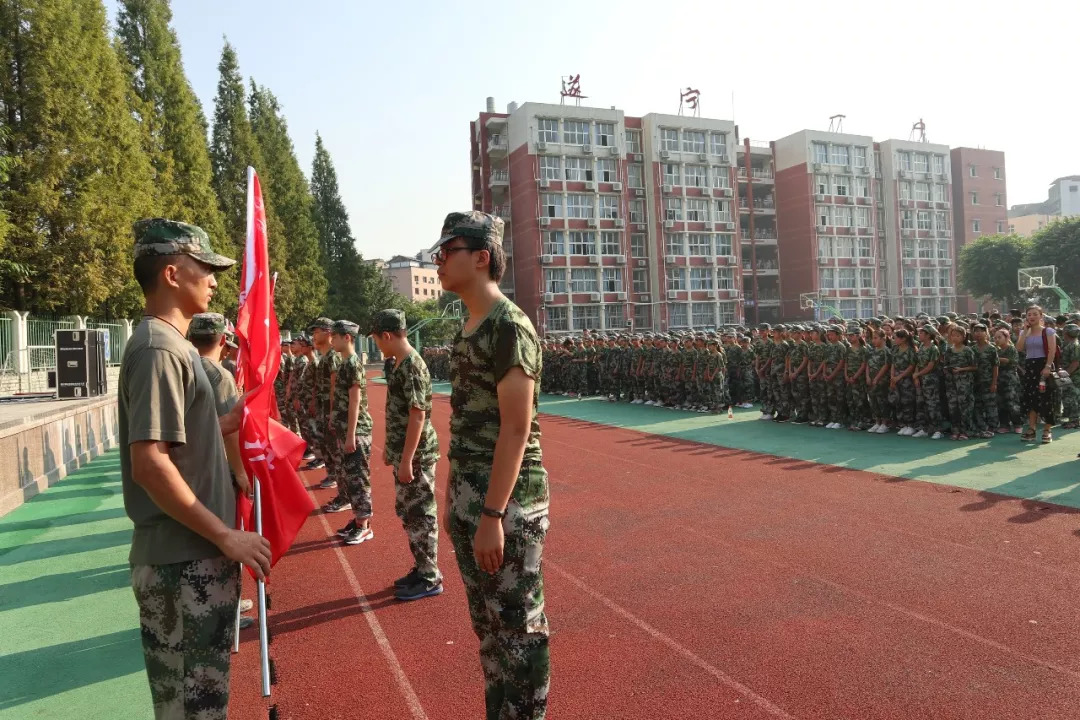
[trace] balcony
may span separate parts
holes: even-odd
[[[755,200],[752,207],[745,198],[740,198],[738,203],[740,213],[748,214],[752,211],[756,214],[764,214],[775,215],[775,204],[772,200],[766,201]]]
[[[508,188],[509,184],[509,172],[505,170],[498,170],[491,173],[489,180],[488,186],[490,189],[501,188]]]
[[[777,276],[779,272],[777,263],[773,261],[758,261],[756,266],[744,261],[742,268],[743,275],[752,274],[756,274],[762,276]]]
[[[504,206],[496,206],[493,210],[493,214],[502,219],[506,222],[510,222],[511,216],[511,210],[509,206],[502,205]]]
[[[776,182],[771,168],[751,168],[748,175],[746,167],[739,167],[737,171],[737,177],[741,182],[745,182],[750,178],[753,182],[770,183]]]
[[[505,155],[508,148],[506,137],[500,134],[493,134],[489,136],[487,148],[490,155]]]

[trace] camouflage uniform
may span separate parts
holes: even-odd
[[[976,363],[974,350],[969,346],[963,346],[959,351],[950,345],[943,358],[950,417],[954,434],[968,434],[974,432],[975,422],[973,411],[974,405],[974,374],[970,372],[955,374],[951,371],[955,368],[974,366]]]
[[[1018,427],[1024,424],[1021,408],[1021,401],[1022,389],[1019,376],[1019,356],[1015,346],[1010,345],[1003,349],[999,348],[998,411],[999,424],[1003,427]]]
[[[988,343],[982,347],[977,345],[972,346],[975,353],[977,370],[974,379],[975,405],[974,409],[975,429],[979,432],[995,431],[998,427],[998,408],[996,389],[991,390],[994,379],[994,369],[998,367],[998,350],[992,343]]]
[[[831,381],[825,380],[826,401],[827,407],[825,417],[826,423],[838,423],[845,426],[847,419],[847,386],[844,376],[844,370],[840,369]],[[825,343],[825,376],[832,374],[844,360],[848,348],[842,342],[829,342]]]
[[[934,369],[919,377],[919,386],[917,390],[917,420],[919,428],[931,435],[942,430],[943,420],[942,416],[941,381],[942,377],[940,352],[936,344],[929,343],[919,348],[916,355],[917,368],[921,371],[933,363]]]
[[[882,418],[887,418],[890,414],[888,406],[889,372],[888,370],[875,385],[868,384],[875,379],[882,368],[890,365],[890,350],[886,345],[880,348],[872,347],[868,348],[866,355],[867,368],[869,375],[867,391],[870,409],[875,421]]]
[[[486,685],[486,716],[488,720],[541,720],[546,713],[550,671],[547,618],[544,612],[542,554],[549,523],[549,491],[547,474],[543,467],[537,414],[539,383],[534,387],[530,426],[520,470],[502,521],[505,541],[502,566],[492,575],[479,569],[473,551],[473,539],[481,521],[500,424],[497,383],[515,366],[537,381],[541,379],[542,361],[539,343],[531,323],[521,310],[503,297],[468,335],[461,331],[454,340],[451,363],[450,520],[449,531],[464,584],[474,630],[480,641],[480,657]],[[479,212],[450,214],[439,242],[462,236],[501,243],[503,221]]]
[[[822,425],[826,423],[828,415],[827,384],[823,376],[820,375],[810,382],[810,419],[813,424]],[[825,361],[828,348],[824,342],[811,343],[807,351],[809,358],[807,372],[812,373],[817,371]]]
[[[787,372],[786,364],[790,347],[789,341],[783,340],[778,342],[774,341],[769,351],[773,362],[769,369],[770,381],[770,387],[773,399],[772,403],[774,418],[788,418],[791,413],[791,387],[786,378]]]
[[[808,367],[804,367],[801,372],[797,373],[791,384],[792,409],[801,423],[810,420],[810,383],[808,377]],[[810,347],[804,340],[794,341],[790,354],[791,366],[791,372],[795,373],[809,356]]]
[[[889,403],[895,413],[896,422],[902,427],[914,427],[916,422],[916,393],[912,376],[908,375],[889,388]],[[898,374],[916,365],[917,359],[913,348],[909,346],[905,348],[895,347],[891,353],[892,373]]]
[[[315,411],[313,425],[315,444],[312,449],[319,458],[326,463],[327,477],[337,480],[336,471],[340,464],[336,462],[333,437],[329,427],[331,376],[335,373],[341,358],[331,347],[326,352],[317,356],[312,379]],[[308,330],[313,331],[317,329],[331,331],[333,321],[325,317],[319,317],[313,323]],[[339,487],[339,495],[343,496]]]
[[[329,421],[335,444],[334,455],[337,466],[338,495],[346,498],[353,509],[355,520],[361,521],[372,517],[370,470],[370,459],[372,439],[372,421],[368,411],[365,370],[358,354],[342,355],[333,377],[332,406]],[[354,437],[356,449],[351,453],[346,454],[346,444],[348,440],[348,414],[350,399],[350,388],[359,386],[359,408]],[[334,323],[332,332],[337,335],[349,335],[355,339],[358,335],[357,324],[340,320]]]
[[[292,354],[284,351],[291,343],[291,333],[287,331],[281,331],[281,343],[282,349],[279,370],[274,380],[274,390],[280,419],[283,425],[289,426],[290,413],[287,402],[287,385],[289,373],[292,367]]]
[[[1068,418],[1070,426],[1076,424],[1080,419],[1080,365],[1070,376],[1070,383],[1058,383],[1063,405],[1062,419]],[[1072,324],[1067,324],[1063,330],[1061,361],[1061,366],[1059,370],[1067,370],[1072,363],[1080,361],[1080,344],[1077,340],[1077,333],[1080,328]]]
[[[868,417],[869,407],[865,377],[866,348],[859,343],[848,346],[845,355],[845,383],[849,377],[855,381],[847,384],[848,396],[848,414],[850,427],[869,427]]]

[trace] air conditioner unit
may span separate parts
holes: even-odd
[[[620,192],[623,190],[623,186],[621,182],[613,182],[612,185],[612,190],[615,191]]]
[[[950,295],[954,293],[954,288],[950,287],[943,287],[941,290],[943,294],[948,295]]]
[[[536,144],[536,148],[538,152],[545,152],[547,148],[547,144],[546,141],[540,140]]]
[[[635,188],[634,191],[634,195],[638,197],[641,197],[645,195],[645,190],[642,188]]]
[[[601,300],[601,293],[597,292],[589,293],[589,299],[593,302],[597,302]]]
[[[662,159],[668,159],[670,156],[670,152],[666,150],[661,150],[659,153],[659,157]]]
[[[617,146],[610,146],[609,149],[609,154],[613,156],[617,156],[619,154],[619,150]]]
[[[598,222],[596,218],[588,218],[587,222],[588,226],[588,227],[595,228],[598,226]]]
[[[871,171],[872,170],[868,167],[864,167],[860,168],[860,173],[865,175],[869,175]]]
[[[665,220],[664,222],[664,226],[667,230],[668,229],[674,228],[675,224],[675,220]]]
[[[614,260],[616,264],[622,265],[626,263],[626,255],[614,255]]]
[[[631,156],[634,161],[638,162],[642,162],[643,160],[643,155],[640,153],[636,153]]]
[[[727,222],[725,223],[724,224],[724,229],[729,230],[734,230],[734,223],[732,222]]]
[[[539,180],[539,188],[549,188],[551,184],[550,179],[544,178]]]
[[[901,207],[905,208],[910,207],[910,201],[905,199],[901,199],[899,202],[900,206]]]
[[[722,188],[723,193],[723,196],[728,197],[732,197],[733,192],[731,188]]]
[[[827,231],[827,226],[823,225],[818,225],[816,230],[820,233],[823,233]]]
[[[711,222],[707,221],[703,223],[703,229],[707,231],[710,231],[714,229],[714,224]]]
[[[640,302],[645,303],[649,303],[651,298],[652,297],[648,294],[643,294],[639,295]]]
[[[708,290],[706,294],[706,296],[710,299],[716,299],[717,297],[717,291],[715,290]]]
[[[593,153],[593,149],[591,145],[592,144],[584,144],[582,147],[583,152],[586,154],[591,154]]]
[[[898,173],[898,177],[903,178],[907,178],[908,176],[908,172],[904,170],[899,170]]]
[[[585,184],[585,189],[588,190],[595,190],[596,188],[596,183],[592,181],[586,181]]]
[[[948,209],[949,208],[951,207],[951,203],[949,201],[945,201],[943,204],[944,208]]]
[[[539,223],[541,227],[546,227],[550,226],[551,222],[551,218],[547,217],[539,217]]]
[[[625,301],[626,299],[626,293],[624,292],[620,292],[616,293],[616,300],[621,301]]]
[[[550,254],[541,255],[541,264],[551,264],[553,261],[553,256]]]
[[[673,191],[673,186],[671,185],[663,185],[662,188],[662,192],[665,194],[671,194]]]
[[[698,154],[698,160],[701,161],[706,161],[707,157],[706,153],[702,152]]]
[[[591,264],[600,264],[600,255],[588,255],[588,262]]]
[[[679,291],[673,290],[668,290],[667,295],[668,299],[677,299],[679,294]]]
[[[826,265],[830,263],[830,259],[826,257],[822,256],[818,256],[818,261],[820,265]]]
[[[665,260],[667,264],[676,264],[679,256],[671,255],[666,255]]]
[[[713,256],[706,256],[705,259],[705,263],[709,265],[715,265],[717,262],[717,257]]]
[[[549,303],[554,301],[554,293],[549,292],[544,294],[544,301]]]
[[[940,261],[942,265],[947,266],[951,266],[952,264],[952,259],[950,258],[945,258]]]
[[[647,259],[641,258],[640,258],[636,260],[636,265],[639,267],[646,267],[648,263]]]
[[[815,162],[814,164],[813,162],[813,170],[818,171],[822,170],[822,163]]]
[[[626,223],[624,218],[617,218],[615,220],[614,219],[615,227],[620,228],[624,228]]]
[[[825,199],[825,195],[823,194],[815,194],[815,201],[820,202],[824,201]]]
[[[849,195],[846,199],[847,204],[855,204],[855,198]]]

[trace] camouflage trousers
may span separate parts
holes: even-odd
[[[452,465],[450,479],[450,535],[465,588],[473,628],[480,642],[480,659],[485,680],[486,720],[542,720],[546,714],[550,672],[547,618],[544,611],[543,576],[541,562],[545,538],[549,525],[549,495],[547,474],[539,464],[522,468],[502,522],[505,540],[503,564],[495,574],[488,574],[478,567],[473,552],[473,540],[481,520],[480,510],[487,492],[490,470],[460,469]]]
[[[847,384],[842,371],[839,371],[831,382],[826,382],[827,406],[824,420],[828,423],[839,423],[843,425],[847,423]]]
[[[423,466],[417,461],[413,463],[413,480],[408,483],[397,482],[399,466],[394,467],[395,491],[395,512],[402,522],[417,572],[424,581],[433,584],[441,581],[442,577],[437,565],[438,531],[437,512],[435,494],[435,462]]]
[[[810,398],[809,419],[813,422],[818,422],[823,423],[827,422],[827,384],[822,380],[816,379],[810,382]]]
[[[912,377],[908,375],[896,383],[895,387],[890,387],[889,394],[889,402],[895,413],[896,421],[903,427],[913,427],[916,421],[916,391]]]
[[[848,392],[848,426],[854,426],[865,425],[869,426],[869,403],[865,380],[858,377],[854,383],[847,384]]]
[[[875,422],[882,418],[889,418],[891,414],[889,405],[888,388],[888,379],[882,378],[876,385],[868,386],[867,391],[868,399],[870,410]]]
[[[1062,418],[1067,418],[1074,423],[1080,420],[1080,388],[1077,384],[1080,378],[1078,378],[1062,388]]]
[[[981,382],[977,381],[974,388],[975,396],[974,418],[976,431],[996,430],[998,426],[998,405],[996,392],[991,392],[989,382]]]
[[[950,416],[953,432],[966,434],[974,432],[975,428],[974,407],[974,376],[970,372],[946,377],[947,396]]]
[[[917,394],[917,421],[919,428],[930,434],[941,430],[943,426],[941,388],[941,378],[935,371],[920,377],[920,384]]]
[[[370,476],[370,463],[372,436],[357,436],[355,452],[349,454],[345,454],[345,442],[342,438],[336,442],[333,462],[327,462],[327,474],[338,481],[338,497],[349,503],[353,510],[355,519],[359,521],[372,517],[372,498]]]
[[[763,413],[771,415],[777,411],[776,404],[776,398],[774,393],[772,375],[767,371],[759,375],[755,372],[759,382],[759,395],[761,402],[761,409]]]
[[[786,381],[786,373],[783,365],[777,364],[771,370],[770,387],[773,393],[773,400],[774,416],[778,414],[783,417],[788,417],[791,413],[791,383]]]
[[[311,418],[300,414],[299,430],[300,428],[300,435],[307,445],[306,451],[316,455],[320,455],[319,444],[321,440],[315,427],[315,421]]]
[[[225,720],[228,711],[230,659],[240,587],[238,563],[223,557],[162,565],[131,565],[131,583],[139,609],[143,650],[156,720]]]
[[[999,376],[997,400],[998,400],[999,425],[1014,427],[1023,425],[1024,421],[1021,411],[1021,400],[1022,390],[1018,376],[1014,373]]]

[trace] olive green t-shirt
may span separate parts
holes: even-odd
[[[200,502],[230,528],[235,526],[235,498],[218,421],[218,404],[212,385],[194,348],[172,325],[155,318],[144,318],[135,329],[125,349],[120,372],[118,404],[122,486],[126,512],[135,525],[129,562],[141,565],[161,565],[222,556],[221,552],[213,543],[190,530],[163,512],[134,480],[128,447],[134,443],[149,441],[169,443],[169,457]]]
[[[222,364],[206,357],[200,356],[200,361],[204,371],[213,389],[216,411],[219,417],[228,413],[235,405],[239,398],[239,393],[233,377]]]

